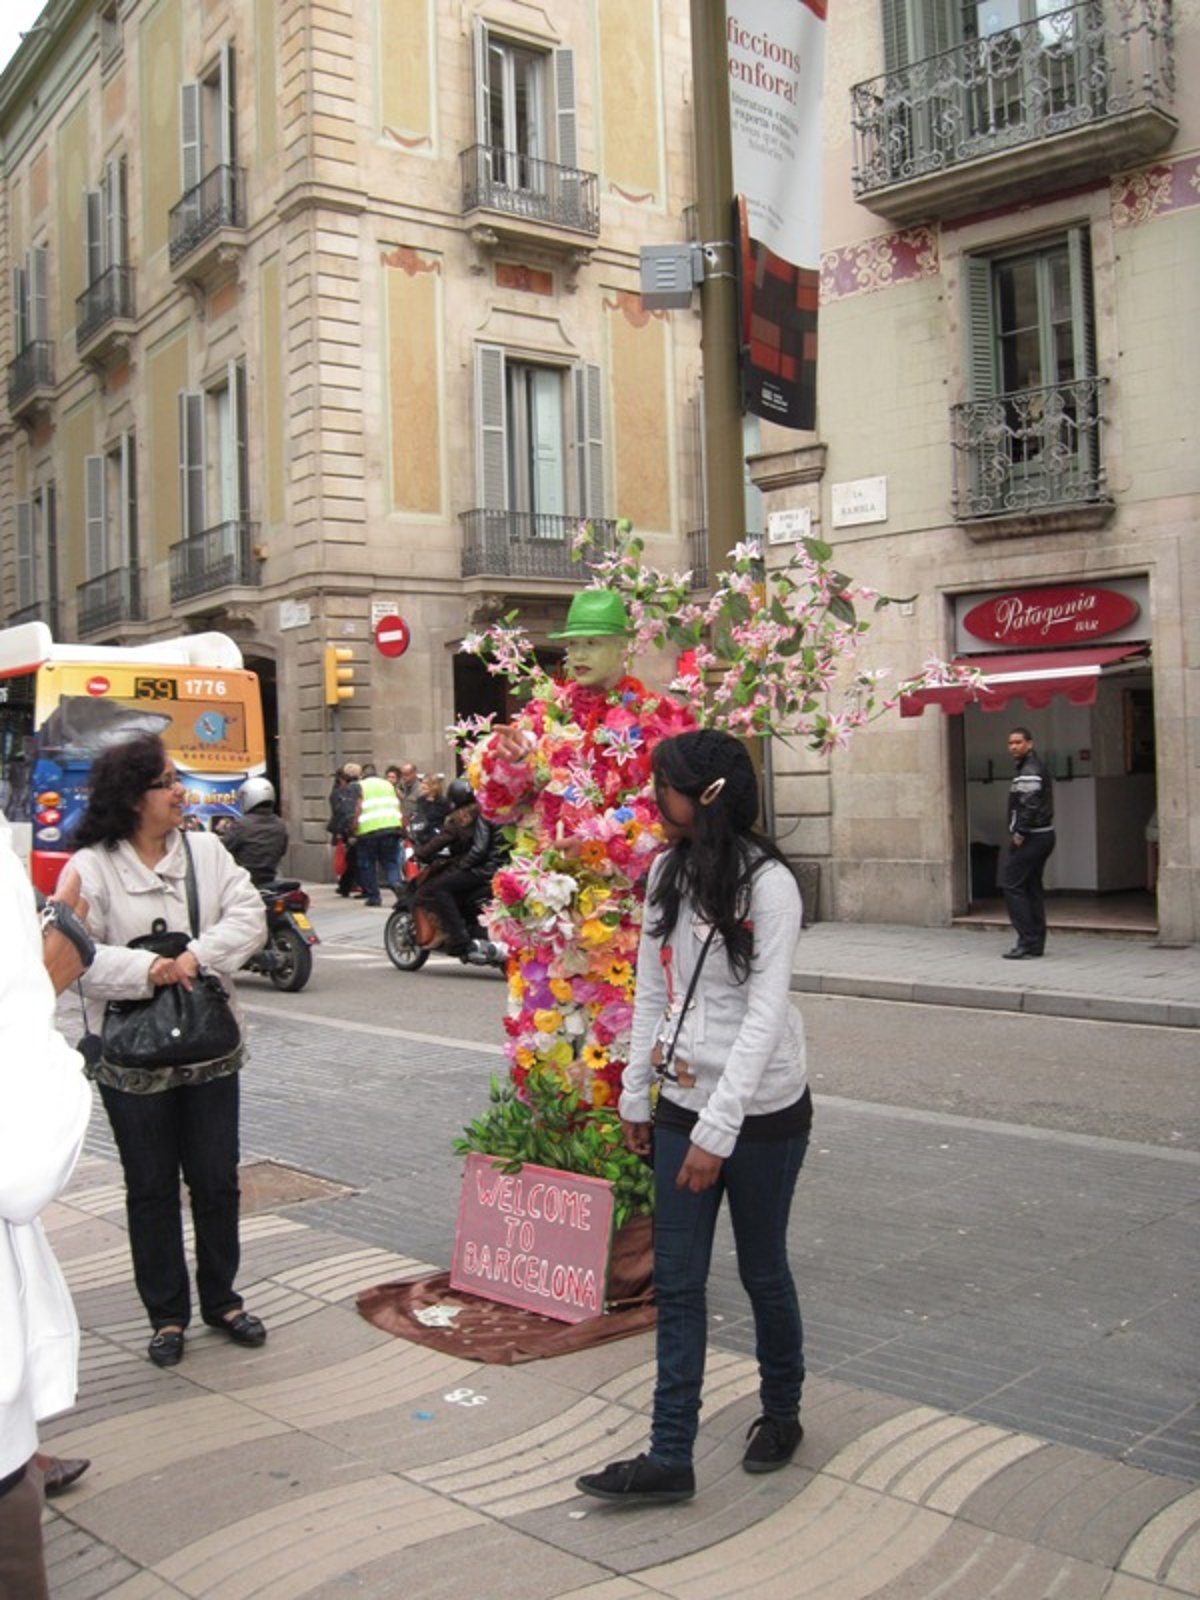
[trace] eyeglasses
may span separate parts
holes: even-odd
[[[146,791],[163,790],[170,790],[182,784],[180,777],[176,774],[168,774],[146,785]]]

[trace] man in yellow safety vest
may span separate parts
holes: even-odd
[[[394,786],[384,778],[377,776],[372,766],[365,766],[359,784],[361,792],[355,816],[355,838],[358,846],[357,859],[359,875],[365,894],[364,905],[378,907],[382,904],[380,892],[381,880],[394,892],[401,888],[400,853],[402,826],[401,806]]]

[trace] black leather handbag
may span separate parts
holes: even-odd
[[[160,986],[149,999],[109,1001],[102,1024],[100,1061],[115,1068],[150,1071],[198,1067],[227,1061],[241,1046],[240,1028],[222,984],[213,973],[199,973],[188,990],[180,983]],[[152,950],[156,955],[174,959],[187,950],[188,934],[168,931],[162,919],[156,919],[150,933],[128,942],[131,948]],[[198,899],[192,855],[185,834],[183,840],[187,858],[186,886],[192,937],[199,937]]]

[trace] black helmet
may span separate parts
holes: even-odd
[[[474,799],[474,792],[470,784],[465,778],[460,777],[451,781],[447,790],[447,797],[453,807],[458,808],[472,803]]]

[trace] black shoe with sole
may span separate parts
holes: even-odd
[[[645,1453],[633,1459],[611,1463],[600,1472],[581,1476],[576,1481],[576,1489],[592,1497],[616,1503],[632,1504],[666,1504],[690,1500],[695,1494],[694,1472],[692,1466],[665,1466],[652,1461]]]
[[[745,1472],[757,1474],[776,1471],[790,1462],[803,1437],[803,1429],[798,1419],[786,1420],[762,1415],[750,1427],[742,1463]]]
[[[267,1338],[267,1330],[259,1318],[241,1309],[235,1315],[228,1317],[205,1318],[206,1325],[226,1333],[234,1342],[247,1347],[257,1348],[263,1345]]]
[[[179,1364],[184,1355],[185,1341],[183,1331],[178,1329],[160,1329],[155,1331],[148,1345],[148,1356],[151,1362],[159,1367],[167,1367]]]

